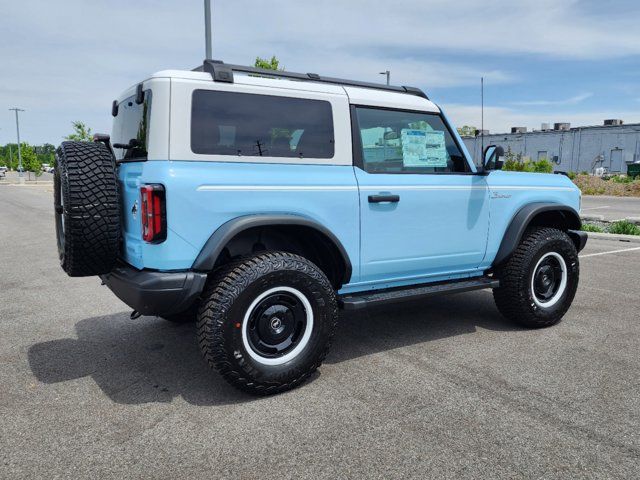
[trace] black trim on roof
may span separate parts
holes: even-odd
[[[247,73],[272,78],[283,78],[295,80],[302,80],[315,82],[374,89],[399,93],[404,93],[417,96],[429,100],[428,96],[421,90],[415,87],[386,85],[382,84],[335,78],[331,77],[325,77],[315,73],[298,73],[286,71],[264,69],[255,67],[227,64],[218,60],[204,60],[203,65],[195,68],[191,71],[203,71],[211,74],[214,81],[233,83],[233,72]]]

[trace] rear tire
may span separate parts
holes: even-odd
[[[108,273],[114,266],[118,256],[120,236],[120,214],[117,177],[114,158],[110,150],[103,143],[91,142],[74,142],[68,141],[61,144],[56,153],[56,168],[54,174],[54,199],[56,234],[60,262],[62,267],[68,275],[74,277],[98,275]]]
[[[495,271],[501,285],[493,291],[495,302],[500,312],[508,319],[529,328],[539,328],[551,326],[559,322],[571,305],[577,289],[579,278],[579,263],[577,250],[573,242],[565,232],[552,228],[538,227],[527,230],[520,244],[506,263]]]
[[[299,385],[319,367],[328,352],[337,324],[337,303],[335,293],[328,279],[318,267],[303,257],[283,252],[268,252],[249,257],[224,267],[211,278],[203,293],[198,315],[198,339],[204,358],[214,368],[232,385],[249,393],[261,395],[283,392]]]

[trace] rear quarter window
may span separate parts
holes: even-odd
[[[329,101],[276,96],[204,90],[195,90],[192,99],[191,126],[191,150],[197,154],[330,159],[334,156],[334,131],[331,105]]]
[[[117,160],[139,159],[146,159],[149,143],[149,132],[152,97],[152,90],[145,90],[143,103],[138,105],[135,101],[135,95],[127,98],[118,104],[118,113],[114,120],[111,138],[112,144],[118,143],[123,144],[131,144],[132,140],[137,144],[131,149],[114,148],[115,156]]]

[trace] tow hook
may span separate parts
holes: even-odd
[[[133,320],[137,319],[138,318],[143,315],[141,313],[135,310],[133,310],[130,315],[130,319]]]

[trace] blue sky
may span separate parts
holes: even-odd
[[[371,81],[383,81],[378,72],[390,69],[393,83],[420,86],[445,109],[456,124],[480,125],[479,78],[485,76],[485,128],[497,133],[513,126],[540,127],[540,122],[570,122],[574,125],[600,124],[604,118],[623,118],[627,123],[640,122],[640,2],[636,0],[563,0],[510,1],[430,0],[413,1],[335,0],[213,0],[214,57],[235,63],[252,63],[256,55],[267,57],[276,54],[287,70],[319,73]],[[173,68],[189,69],[201,63],[204,51],[202,1],[101,1],[61,0],[56,2],[0,0],[0,31],[4,32],[0,48],[0,144],[15,140],[15,124],[10,107],[19,106],[26,110],[21,116],[21,131],[24,141],[59,143],[74,119],[83,120],[96,131],[110,131],[110,102],[124,89],[158,70]]]

